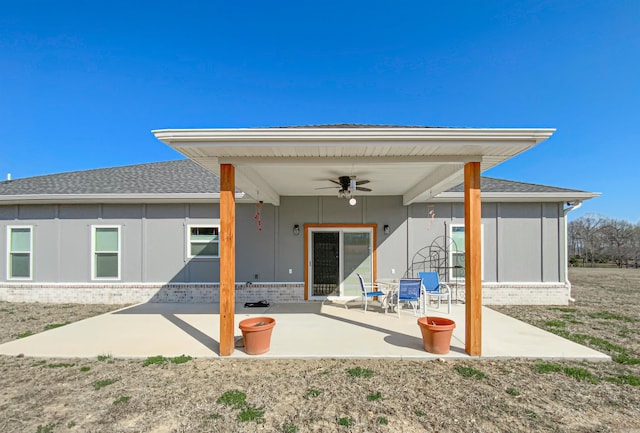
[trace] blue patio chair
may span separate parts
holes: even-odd
[[[362,276],[358,273],[357,275],[359,279],[361,289],[361,293],[364,307],[364,311],[366,312],[368,303],[368,299],[378,296],[378,297],[382,297],[386,294],[378,289],[377,285],[373,284],[365,284]]]
[[[402,303],[408,304],[413,308],[414,316],[417,315],[418,307],[420,303],[420,298],[422,282],[420,278],[413,278],[409,279],[400,279],[397,294],[397,302],[396,306],[399,318]]]
[[[419,272],[419,276],[422,282],[422,289],[424,294],[429,301],[431,297],[436,297],[438,301],[438,308],[440,307],[441,299],[445,297],[447,301],[448,313],[451,313],[451,290],[447,284],[439,281],[439,277],[437,272]]]

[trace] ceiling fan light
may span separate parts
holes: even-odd
[[[353,197],[352,196],[349,200],[349,204],[352,206],[355,206],[357,204],[357,200]]]

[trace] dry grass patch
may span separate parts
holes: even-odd
[[[600,363],[514,360],[424,361],[344,360],[193,359],[188,362],[169,362],[170,358],[158,359],[145,367],[144,360],[116,359],[106,354],[87,360],[50,359],[44,360],[0,356],[0,429],[3,433],[48,431],[127,432],[149,431],[182,432],[415,432],[620,432],[640,430],[640,367],[636,362],[640,352],[640,273],[636,270],[571,270],[576,304],[551,307],[501,307],[496,309],[611,354],[617,362]],[[72,322],[95,308],[96,315],[115,307],[106,306],[55,306],[44,304],[0,304],[0,340],[6,341],[25,331],[40,332],[48,324]],[[221,397],[236,394],[236,400]]]

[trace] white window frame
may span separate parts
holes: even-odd
[[[17,280],[28,281],[33,280],[33,234],[34,230],[32,225],[12,225],[7,227],[7,247],[6,249],[7,253],[6,272],[8,280]],[[29,255],[29,277],[12,277],[11,258],[12,253],[11,248],[12,230],[15,229],[29,229],[30,236]]]
[[[186,238],[186,254],[187,258],[192,259],[219,259],[220,247],[220,225],[212,224],[191,224],[187,225]],[[191,232],[192,228],[212,228],[217,230],[217,234],[218,238],[213,241],[218,244],[218,255],[191,255],[191,246],[192,242],[191,237]],[[201,242],[196,241],[195,243],[207,243],[209,242],[199,241]]]
[[[121,279],[122,253],[121,254],[122,232],[122,225],[91,225],[91,280],[108,281],[115,281]],[[117,255],[117,277],[97,277],[96,272],[97,272],[96,261],[96,247],[95,243],[96,239],[96,231],[100,228],[117,229],[118,243],[117,251],[101,251],[97,253],[116,253]]]
[[[466,227],[464,223],[455,223],[449,224],[448,231],[449,240],[453,240],[453,227],[460,227],[465,228],[465,237],[466,235]],[[466,277],[464,276],[460,277],[455,277],[454,273],[455,269],[451,268],[449,270],[449,281],[456,281],[464,282]],[[449,262],[452,267],[454,262],[453,259],[454,252],[453,247],[453,242],[450,242],[451,247],[448,253],[448,258]],[[481,224],[481,244],[482,252],[481,257],[484,258],[484,224]],[[461,252],[466,255],[465,245],[462,245],[462,251],[456,250],[455,252],[459,253]],[[485,266],[481,265],[481,279],[484,280],[484,267]],[[459,248],[461,246],[455,245]],[[465,270],[465,274],[466,276],[466,268]]]

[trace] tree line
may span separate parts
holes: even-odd
[[[593,266],[604,263],[614,263],[619,267],[633,267],[637,268],[640,257],[640,222],[634,224],[628,221],[611,218],[597,214],[586,214],[567,224],[568,250],[570,263],[574,265]]]

